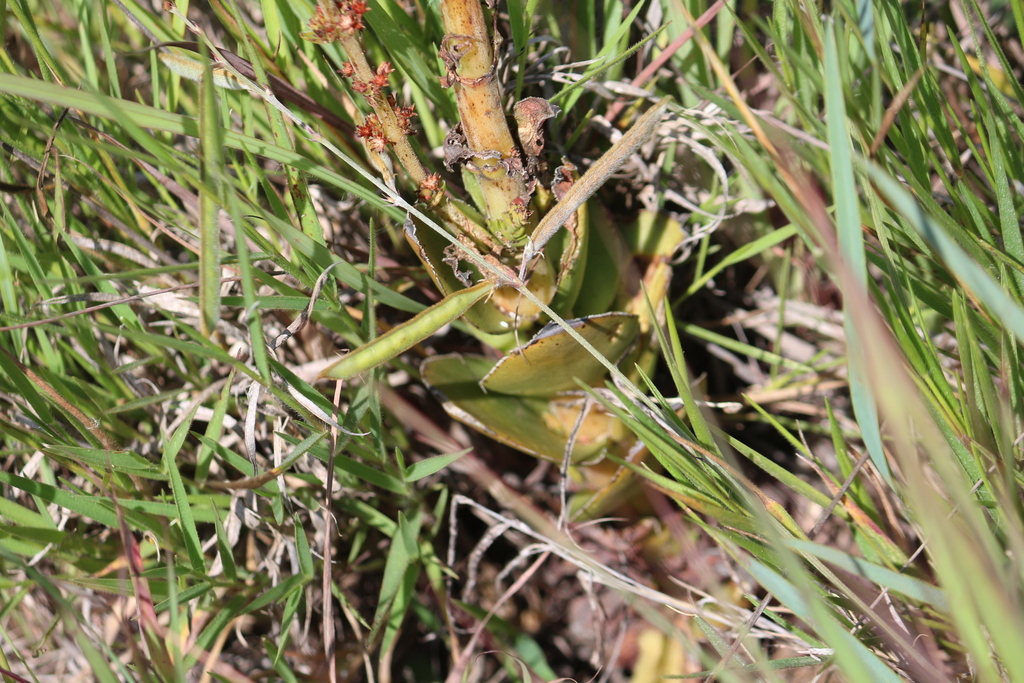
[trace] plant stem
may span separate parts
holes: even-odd
[[[529,194],[519,152],[506,120],[502,103],[502,91],[495,74],[491,38],[479,0],[442,0],[440,4],[442,18],[446,32],[440,55],[448,68],[446,82],[453,84],[468,152],[467,167],[479,179],[484,199],[489,228],[505,246],[521,246],[525,242],[528,214]]]
[[[379,88],[365,94],[367,99],[377,116],[383,133],[391,144],[399,161],[413,182],[418,186],[425,180],[428,174],[409,141],[408,136],[401,126],[399,119],[383,88]],[[354,79],[364,83],[370,83],[377,75],[368,62],[359,33],[341,35],[340,41],[354,69]]]

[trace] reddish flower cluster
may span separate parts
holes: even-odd
[[[371,78],[369,86],[378,90],[384,89],[388,87],[388,76],[395,71],[390,62],[384,61],[378,67],[375,76]]]
[[[388,95],[388,101],[394,111],[398,121],[398,125],[401,132],[406,135],[410,135],[414,132],[411,126],[411,120],[415,115],[415,110],[413,106],[404,106],[398,105],[394,95]]]
[[[374,96],[382,90],[388,88],[388,78],[389,74],[394,72],[394,69],[390,63],[385,61],[380,64],[375,75],[367,82],[353,78],[352,85],[353,89],[369,98]],[[345,63],[340,71],[341,75],[345,77],[352,77],[354,70],[350,63]]]
[[[418,187],[418,195],[421,200],[428,204],[433,205],[443,194],[440,174],[436,173],[432,173],[427,175]]]
[[[362,0],[321,0],[309,22],[309,28],[310,40],[316,43],[329,43],[339,41],[342,36],[354,34],[364,28],[362,17],[369,9],[366,3]]]
[[[364,124],[356,127],[356,132],[357,136],[366,140],[369,148],[376,153],[382,153],[388,144],[393,144],[385,135],[379,120],[376,114],[369,114],[366,118]]]

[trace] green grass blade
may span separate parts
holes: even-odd
[[[197,403],[168,441],[163,453],[163,464],[165,473],[169,476],[177,512],[177,518],[180,524],[193,573],[197,576],[203,576],[206,572],[205,561],[202,550],[202,544],[199,538],[188,496],[177,465],[176,458],[190,430],[191,423],[198,408]]]
[[[828,116],[828,140],[831,153],[831,176],[836,212],[835,217],[840,249],[860,285],[866,283],[867,273],[857,187],[852,162],[842,79],[838,63],[835,26],[830,24],[826,33],[825,52],[825,93]],[[883,478],[891,481],[891,471],[883,449],[875,402],[865,382],[864,369],[855,361],[850,364],[850,389],[862,436],[874,464]],[[848,346],[856,350],[863,344],[851,319],[847,316],[844,320]],[[852,353],[851,358],[860,358],[861,353]]]

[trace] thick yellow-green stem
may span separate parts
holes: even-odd
[[[454,86],[467,152],[467,167],[479,180],[484,198],[489,226],[501,242],[509,246],[521,246],[525,242],[529,197],[519,153],[504,114],[501,89],[495,74],[491,38],[479,0],[441,0],[440,7],[446,33],[440,55],[449,70],[445,81]]]

